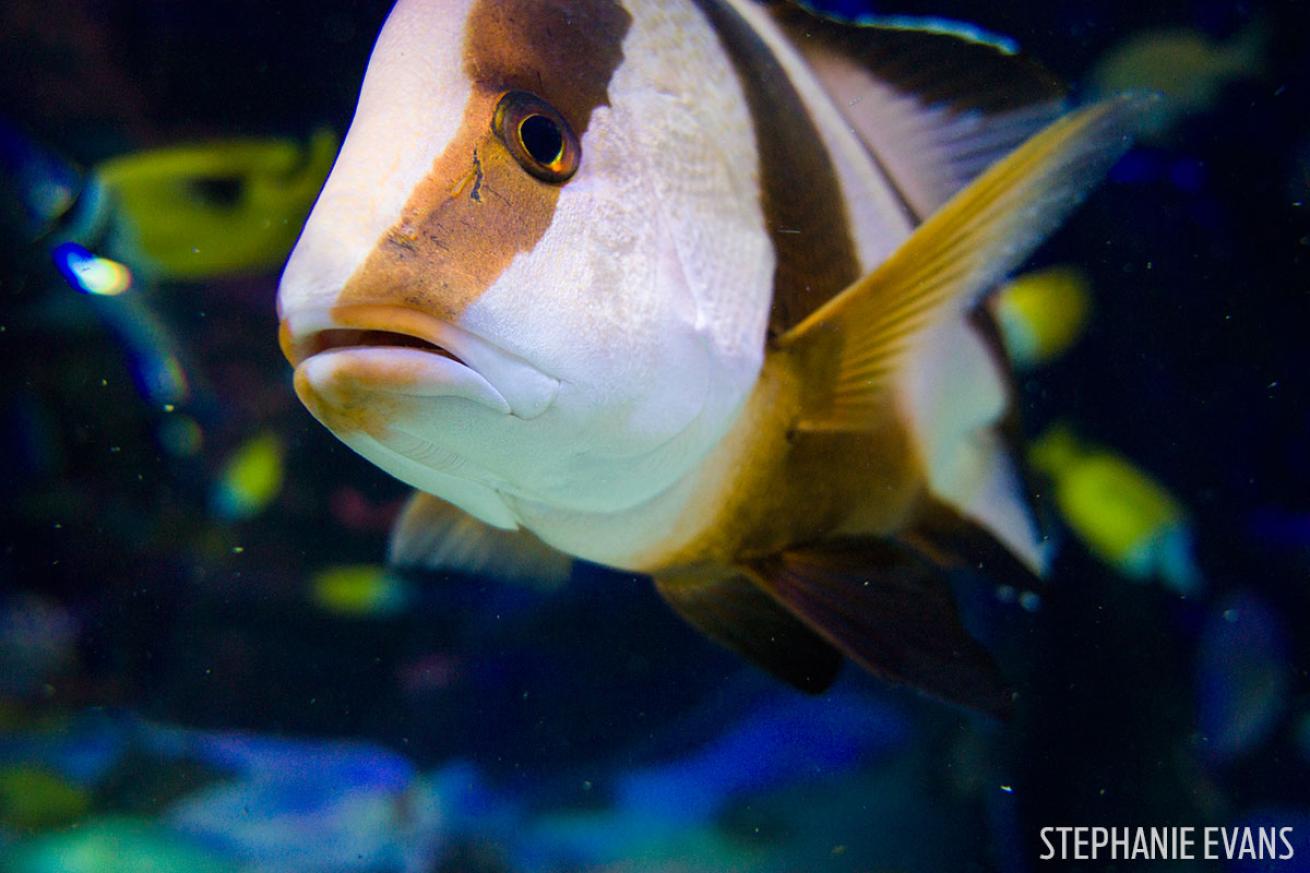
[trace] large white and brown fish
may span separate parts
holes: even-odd
[[[392,538],[396,561],[511,575],[560,574],[574,557],[650,575],[673,607],[702,631],[792,684],[812,692],[827,687],[846,655],[875,673],[963,703],[1001,711],[1011,700],[986,654],[962,629],[942,568],[963,560],[1042,571],[1042,551],[1000,431],[1008,405],[1007,374],[976,314],[978,300],[1034,249],[1126,147],[1135,101],[1114,99],[1062,116],[1062,88],[1040,68],[989,43],[903,26],[851,26],[748,0],[399,0],[376,44],[350,133],[280,283],[281,340],[308,410],[361,455],[419,490]]]

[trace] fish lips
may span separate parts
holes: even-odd
[[[320,312],[291,313],[282,323],[279,337],[284,354],[297,370],[297,380],[315,387],[321,399],[331,402],[335,387],[348,384],[355,389],[418,398],[452,397],[470,400],[497,412],[525,420],[539,417],[555,400],[560,382],[522,359],[462,329],[421,312],[400,307],[365,305]]]
[[[323,399],[331,402],[337,392],[335,388],[345,383],[370,391],[416,398],[454,397],[473,401],[503,414],[512,414],[513,409],[506,399],[489,381],[469,367],[448,356],[420,349],[396,346],[366,347],[361,346],[328,350],[310,357],[297,370]]]

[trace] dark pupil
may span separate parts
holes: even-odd
[[[524,120],[520,126],[520,135],[525,149],[535,160],[542,164],[550,164],[559,158],[563,145],[563,139],[561,131],[554,121],[542,115],[533,115]]]

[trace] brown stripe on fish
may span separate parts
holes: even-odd
[[[467,22],[465,71],[477,85],[499,93],[515,89],[530,91],[552,103],[567,119],[580,137],[586,129],[594,107],[608,103],[608,84],[622,60],[622,42],[631,24],[631,14],[614,0],[478,0]]]
[[[492,129],[493,116],[501,95],[510,90],[529,90],[559,110],[581,140],[596,106],[608,104],[608,85],[623,58],[622,43],[632,20],[628,12],[614,0],[476,0],[466,20],[463,66],[473,86],[458,131],[406,202],[398,221],[390,227],[338,296],[338,305],[387,304],[414,308],[451,323],[501,275],[517,253],[531,250],[551,226],[561,186],[534,178],[518,163]]]
[[[746,20],[724,0],[693,0],[712,24],[736,71],[752,117],[760,159],[761,202],[777,259],[769,327],[770,336],[777,336],[798,322],[860,276],[861,270],[842,190],[833,162],[804,101],[768,45]]]

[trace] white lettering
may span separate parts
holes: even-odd
[[[1143,828],[1136,828],[1131,860],[1147,860],[1151,858],[1151,849],[1148,840],[1149,834],[1147,829]]]
[[[1239,852],[1239,858],[1244,859],[1256,859],[1255,843],[1251,829],[1247,828],[1241,828],[1241,848]]]
[[[1040,830],[1039,836],[1046,847],[1046,852],[1039,856],[1039,860],[1052,860],[1055,856],[1055,851],[1054,847],[1049,840],[1049,832],[1053,829],[1049,827],[1045,827]]]
[[[1122,827],[1098,826],[1044,826],[1038,832],[1042,848],[1039,860],[1084,861],[1114,860],[1123,861],[1248,860],[1289,860],[1295,857],[1292,827],[1231,827],[1218,826]]]
[[[1178,850],[1175,856],[1176,860],[1195,860],[1192,848],[1195,841],[1193,834],[1195,828],[1190,826],[1186,826],[1178,829]]]

